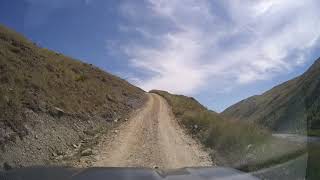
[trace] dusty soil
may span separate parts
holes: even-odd
[[[207,152],[201,147],[199,143],[187,135],[185,131],[180,127],[178,123],[173,117],[170,107],[164,99],[158,95],[154,94],[148,94],[148,101],[142,108],[133,113],[130,119],[129,119],[115,130],[105,136],[101,143],[94,149],[96,156],[90,159],[86,157],[80,160],[79,166],[129,167],[158,167],[164,169],[168,169],[184,167],[201,166],[212,166],[213,164]]]

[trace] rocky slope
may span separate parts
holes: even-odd
[[[39,47],[22,36],[0,25],[0,165],[5,167],[51,164],[55,158],[75,149],[81,149],[78,144],[89,142],[88,138],[93,137],[99,132],[124,119],[130,111],[141,105],[145,98],[144,92],[140,89],[117,77],[107,73],[91,65],[70,58],[58,53]]]
[[[272,130],[277,131],[294,132],[306,130],[307,122],[310,130],[320,129],[320,59],[318,59],[304,74],[275,87],[261,95],[253,96],[227,108],[221,115],[226,118],[236,120],[254,122],[262,125]]]

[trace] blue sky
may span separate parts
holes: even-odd
[[[89,0],[1,0],[0,5],[0,23],[5,25],[23,34],[41,46],[54,50],[95,65],[107,71],[117,75],[146,90],[155,89],[162,89],[174,93],[183,94],[196,97],[201,103],[214,110],[220,111],[244,98],[261,93],[280,83],[292,78],[304,72],[320,55],[319,51],[320,21],[320,2],[316,0],[297,1],[293,0],[223,0],[219,1],[201,0]]]

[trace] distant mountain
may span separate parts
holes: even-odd
[[[305,73],[300,76],[279,85],[266,92],[261,95],[253,96],[247,99],[243,100],[236,104],[231,106],[221,113],[222,116],[229,119],[252,122],[260,124],[272,130],[277,131],[291,132],[304,130],[307,126],[307,122],[310,129],[320,129],[320,59],[318,59]]]
[[[34,165],[42,164],[53,158],[60,152],[65,152],[77,144],[88,134],[93,134],[113,123],[121,120],[132,110],[141,104],[145,96],[144,91],[115,76],[101,70],[93,65],[74,60],[61,54],[38,46],[17,33],[10,30],[3,26],[0,26],[0,166],[5,162],[15,166]]]

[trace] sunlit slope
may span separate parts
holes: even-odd
[[[226,118],[235,120],[255,122],[276,131],[285,131],[292,132],[305,130],[308,121],[310,129],[319,129],[320,127],[320,73],[320,59],[318,59],[305,73],[300,76],[281,84],[262,94],[263,95],[253,96],[227,108],[221,115]]]
[[[14,165],[38,164],[50,158],[51,154],[57,154],[55,151],[63,152],[84,137],[84,132],[103,127],[108,125],[108,122],[118,121],[141,103],[145,96],[144,91],[115,76],[105,72],[94,66],[65,56],[63,55],[38,46],[17,33],[10,30],[0,25],[0,145],[1,149],[0,162],[2,166],[2,161],[6,161]],[[23,153],[31,153],[28,151],[33,151],[37,156],[25,157]]]

